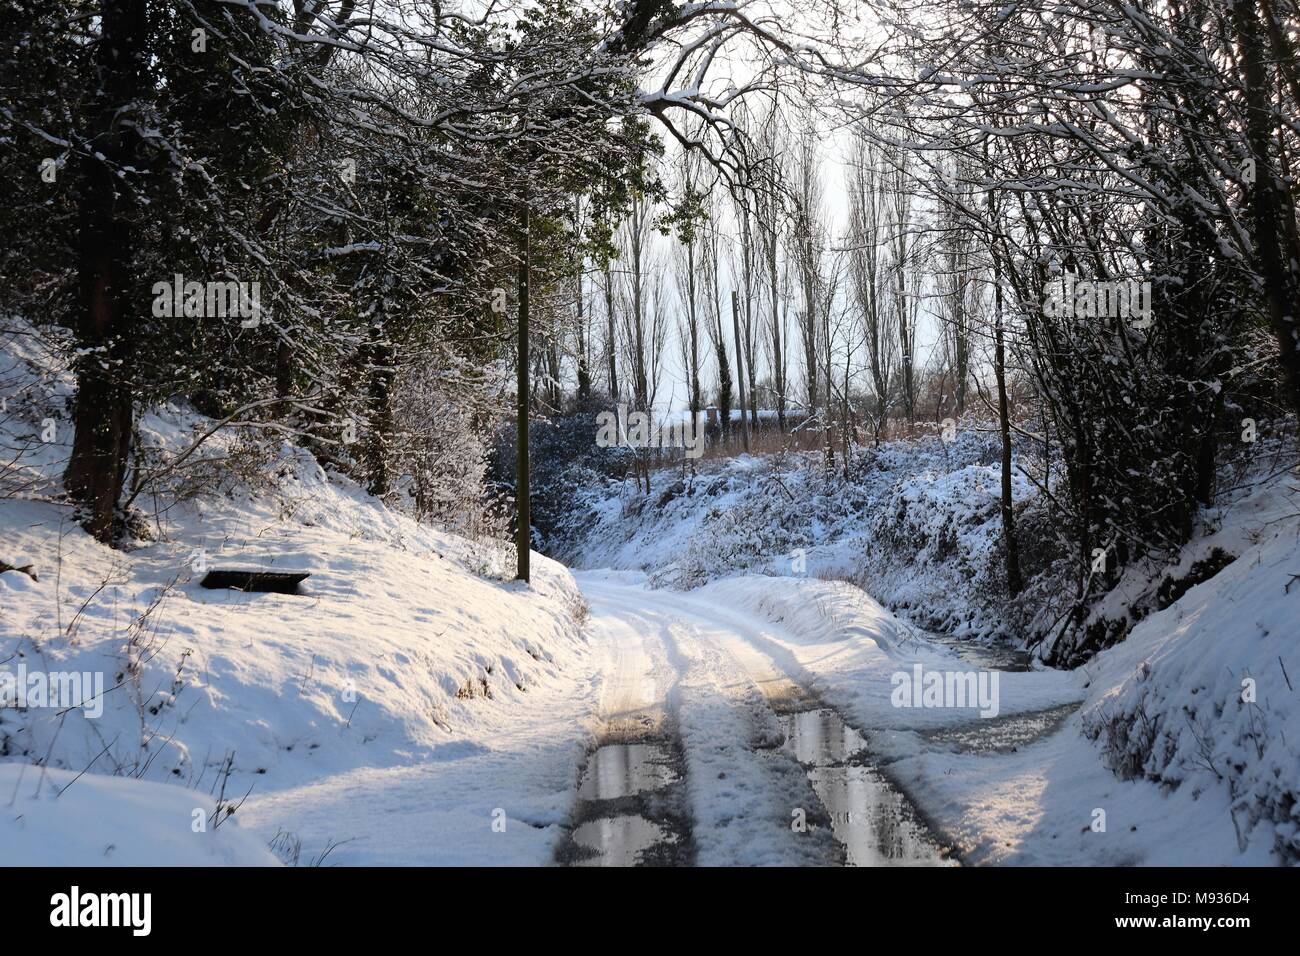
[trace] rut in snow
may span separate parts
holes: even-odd
[[[607,669],[601,708],[608,727],[606,742],[588,756],[571,830],[556,856],[559,863],[639,865],[734,862],[830,865],[945,865],[954,861],[904,794],[875,767],[865,738],[788,677],[769,656],[756,649],[746,618],[717,609],[701,609],[678,597],[606,581],[583,581]]]
[[[661,738],[606,742],[590,753],[582,774],[572,829],[557,851],[557,862],[567,865],[632,866],[644,865],[683,866],[695,862],[690,823],[683,792],[684,762],[679,742],[672,738]]]

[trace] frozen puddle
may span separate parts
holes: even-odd
[[[932,744],[946,745],[959,752],[974,753],[1010,753],[1056,731],[1080,706],[1076,701],[1044,710],[973,721],[956,727],[920,731],[920,736]]]
[[[831,709],[819,707],[779,715],[786,738],[782,748],[807,769],[810,782],[829,815],[833,833],[845,847],[847,863],[854,866],[906,866],[951,865],[947,852],[933,837],[907,798],[870,764],[866,740]]]
[[[682,808],[682,757],[672,741],[607,742],[590,754],[580,781],[574,828],[557,853],[557,862],[567,865],[598,866],[690,865],[692,854],[687,818]]]
[[[662,744],[646,743],[611,743],[599,748],[589,757],[579,790],[579,798],[583,800],[607,800],[630,796],[641,792],[661,789],[674,783],[679,779],[666,748]]]
[[[982,668],[1013,672],[1024,672],[1031,669],[1031,655],[1022,649],[1006,644],[979,644],[953,636],[932,632],[922,632],[924,641],[947,648],[954,653],[962,660]]]

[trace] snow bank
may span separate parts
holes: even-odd
[[[1140,621],[1122,644],[1102,653],[1091,667],[1094,689],[1082,713],[1083,732],[1101,745],[1108,765],[1122,778],[1151,780],[1167,788],[1184,788],[1196,794],[1212,789],[1227,793],[1226,810],[1243,853],[1254,843],[1268,844],[1285,862],[1300,863],[1300,655],[1295,626],[1300,614],[1300,526],[1296,506],[1300,485],[1286,481],[1268,485],[1235,507],[1223,530],[1203,543],[1205,549],[1222,545],[1241,551],[1241,556],[1207,581],[1192,588],[1173,605]]]
[[[70,386],[65,377],[43,373],[40,354],[0,353],[0,382],[28,384],[10,395],[0,440],[28,450],[6,478],[44,500],[0,499],[0,561],[35,571],[0,573],[0,672],[84,676],[103,696],[22,707],[15,694],[0,702],[0,766],[46,760],[52,770],[89,771],[57,804],[40,803],[40,818],[86,829],[85,848],[119,842],[113,824],[87,813],[79,794],[125,794],[148,781],[169,783],[187,812],[157,825],[182,842],[190,838],[189,809],[220,793],[264,844],[277,837],[281,855],[307,862],[337,843],[327,862],[384,862],[386,844],[402,846],[394,862],[545,862],[571,801],[577,765],[588,738],[584,693],[592,671],[581,623],[585,605],[567,569],[537,555],[531,587],[512,581],[513,549],[437,532],[386,508],[347,480],[327,475],[308,454],[287,444],[251,450],[237,434],[222,432],[205,444],[185,479],[137,503],[151,514],[145,539],[129,550],[109,550],[80,531],[65,504],[53,498],[72,436],[62,407]],[[299,596],[201,588],[203,573],[213,567],[310,571]],[[181,406],[166,405],[141,417],[141,437],[157,457],[184,449],[210,423]],[[58,424],[55,441],[29,441],[46,417]],[[0,826],[13,833],[19,812],[0,803]],[[159,859],[188,861],[158,839]],[[382,788],[379,781],[396,774],[405,782]]]
[[[227,814],[216,820],[216,801],[207,794],[177,787],[89,773],[79,777],[73,772],[14,764],[0,765],[0,789],[5,805],[0,817],[0,865],[83,866],[253,866],[280,865],[263,839],[243,829]]]
[[[552,745],[543,827],[562,821],[584,737],[579,689],[591,667],[580,627],[582,600],[567,570],[539,556],[531,589],[507,580],[506,553],[421,527],[310,471],[285,482],[304,486],[289,518],[280,512],[284,502],[263,500],[197,505],[186,517],[174,511],[165,538],[129,553],[112,552],[87,537],[53,505],[0,501],[0,541],[34,565],[39,581],[13,571],[0,575],[0,659],[33,671],[103,675],[103,715],[96,720],[83,709],[0,709],[0,751],[10,760],[37,760],[50,753],[50,766],[173,782],[192,791],[225,785],[228,796],[252,792],[250,811],[268,839],[280,829],[297,832],[318,788],[337,775],[424,764],[447,769],[466,758],[487,763],[500,746],[530,748],[511,735],[541,717]],[[203,589],[193,559],[197,550],[209,566],[310,570],[301,595],[255,594]],[[364,839],[402,824],[370,815],[353,780],[357,803],[332,801],[337,813],[312,814],[314,842]],[[529,767],[506,759],[483,777],[498,788],[479,818],[486,833],[495,807],[522,814]],[[299,798],[264,814],[257,804],[288,788],[300,790]],[[438,774],[430,772],[418,785],[437,802]],[[426,860],[455,849],[426,845]],[[546,859],[547,846],[532,846],[529,860]],[[464,819],[449,821],[453,834],[464,830]]]
[[[893,610],[904,610],[923,627],[983,638],[1024,636],[1008,616],[1002,576],[999,449],[996,436],[965,430],[950,442],[933,439],[887,443],[856,455],[847,480],[839,468],[828,474],[821,453],[701,461],[694,476],[671,467],[654,473],[649,496],[614,482],[579,490],[583,500],[552,540],[552,553],[575,567],[642,570],[658,585],[690,589],[737,573],[796,574],[855,581]],[[1036,488],[1017,471],[1012,490],[1019,507],[1037,499]]]

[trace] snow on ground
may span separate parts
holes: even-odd
[[[848,583],[807,579],[746,576],[713,582],[685,599],[692,606],[752,609],[768,626],[748,630],[749,640],[798,683],[810,689],[867,730],[939,728],[980,720],[981,706],[971,699],[963,706],[915,706],[895,706],[896,674],[914,678],[917,665],[925,672],[977,673],[981,668],[967,662],[896,617],[859,588]],[[1082,699],[1081,676],[1062,670],[998,672],[995,717],[1037,711]],[[991,674],[987,686],[992,690]]]
[[[941,625],[960,638],[1024,634],[989,617],[999,606],[987,575],[999,573],[997,475],[986,442],[964,433],[953,443],[896,443],[865,453],[850,481],[827,476],[814,455],[707,461],[693,477],[671,468],[656,473],[649,496],[610,486],[590,492],[592,507],[559,537],[567,561],[643,572],[650,588],[691,588],[646,593],[644,600],[701,616],[759,615],[778,627],[739,626],[735,654],[765,657],[779,677],[812,689],[872,737],[873,746],[908,792],[977,862],[1176,863],[1293,862],[1300,858],[1300,652],[1294,638],[1300,567],[1300,492],[1284,465],[1289,446],[1279,445],[1233,481],[1176,561],[1137,563],[1092,613],[1134,628],[1127,639],[1074,672],[1035,671],[999,675],[1002,716],[1083,705],[1044,740],[1010,753],[962,752],[963,743],[941,729],[978,719],[972,710],[896,708],[890,704],[891,676],[916,664],[952,669],[947,654],[872,599],[880,596],[912,620]],[[1051,602],[1046,577],[1031,588],[1026,604]],[[1093,830],[1094,811],[1108,811],[1105,834]],[[1033,489],[1017,484],[1016,499],[1033,501]]]
[[[773,708],[808,691],[845,715],[877,745],[880,730],[909,731],[979,722],[977,706],[903,710],[892,705],[893,676],[915,668],[968,672],[973,668],[946,649],[931,644],[853,585],[807,579],[746,576],[715,582],[689,593],[651,589],[643,575],[627,572],[586,572],[577,579],[592,603],[594,623],[608,631],[617,620],[642,643],[653,644],[661,661],[650,684],[677,718],[688,763],[691,807],[702,864],[827,862],[829,852],[804,835],[790,833],[791,810],[817,808],[804,776],[783,753],[764,750],[782,738]],[[998,711],[1005,716],[1078,701],[1084,696],[1079,675],[1042,670],[999,674]],[[897,733],[915,752],[920,737]],[[636,710],[646,709],[646,689]]]
[[[683,602],[697,607],[757,610],[771,625],[736,630],[795,682],[811,688],[863,730],[890,776],[962,851],[966,863],[1040,865],[1265,865],[1295,859],[1300,768],[1300,710],[1293,679],[1300,666],[1294,639],[1295,610],[1284,586],[1300,563],[1300,537],[1290,496],[1275,486],[1240,511],[1241,520],[1253,522],[1259,542],[1218,577],[1193,589],[1171,608],[1145,619],[1125,642],[1076,672],[1041,670],[1000,674],[1001,715],[1038,711],[1082,700],[1082,707],[1049,736],[1010,752],[973,752],[926,737],[926,731],[963,722],[979,730],[980,718],[970,709],[893,707],[888,675],[914,667],[963,670],[969,666],[918,640],[908,627],[850,584],[746,576],[709,584]],[[1243,702],[1243,679],[1254,678],[1255,701]]]
[[[53,493],[68,453],[69,426],[59,412],[69,384],[56,376],[18,402],[11,395],[0,443],[26,452],[5,478],[48,500],[0,499],[0,561],[34,570],[0,572],[0,673],[86,674],[86,691],[56,706],[17,707],[16,686],[0,685],[0,769],[48,758],[51,769],[88,772],[57,800],[26,813],[0,796],[0,862],[48,863],[54,856],[13,857],[46,841],[94,863],[125,828],[162,837],[150,820],[167,802],[128,793],[166,781],[188,808],[224,796],[236,815],[204,837],[245,829],[297,862],[360,863],[542,863],[548,861],[572,802],[578,764],[591,736],[589,693],[595,665],[581,626],[584,604],[570,574],[554,561],[535,555],[532,587],[512,582],[513,549],[436,532],[392,511],[288,444],[247,462],[239,479],[223,464],[244,453],[237,436],[221,433],[202,448],[214,477],[201,494],[149,500],[151,538],[128,550],[111,551],[83,533]],[[300,595],[256,594],[201,588],[204,569],[215,568],[308,570]],[[181,407],[163,406],[139,422],[145,444],[180,451],[208,422]],[[100,793],[121,818],[82,813],[81,792]],[[59,425],[55,441],[30,440],[47,414]],[[189,810],[169,823],[183,840],[192,837]],[[88,831],[65,841],[47,833],[71,826]],[[155,839],[161,856],[186,862],[169,844]]]
[[[2,658],[39,670],[104,674],[104,714],[96,719],[73,709],[62,726],[56,710],[0,711],[0,738],[10,759],[31,760],[52,749],[52,766],[172,781],[180,786],[210,792],[228,759],[227,795],[252,793],[238,817],[270,839],[279,829],[295,834],[312,854],[333,842],[348,841],[330,856],[334,862],[545,862],[565,816],[583,747],[589,650],[578,627],[581,599],[565,569],[539,556],[531,589],[504,580],[504,556],[416,525],[309,469],[302,475],[293,517],[282,519],[276,502],[254,500],[208,506],[173,521],[165,539],[128,553],[112,553],[70,526],[55,506],[0,501],[4,546],[35,566],[39,582],[11,571],[0,577]],[[187,560],[201,546],[209,566],[310,570],[301,596],[206,590]],[[490,828],[498,807],[509,818],[504,835]]]
[[[1196,555],[1219,547],[1235,561],[1138,625],[1127,641],[1075,672],[1036,670],[997,674],[997,721],[1081,703],[1081,709],[1044,738],[1004,753],[962,743],[986,706],[897,707],[898,675],[982,670],[931,641],[853,585],[830,580],[870,556],[869,532],[922,525],[923,549],[955,533],[955,561],[912,555],[912,586],[931,601],[990,540],[984,511],[955,505],[988,468],[973,445],[966,460],[907,478],[908,451],[884,448],[868,467],[881,471],[876,523],[864,525],[863,485],[745,457],[683,483],[660,474],[650,498],[593,497],[583,561],[651,571],[582,573],[591,619],[572,575],[538,556],[531,588],[510,581],[510,549],[436,532],[390,510],[289,444],[254,453],[231,433],[212,438],[190,472],[149,501],[150,533],[129,550],[110,551],[81,533],[55,492],[67,449],[66,376],[34,374],[0,421],[0,444],[20,458],[0,476],[29,500],[0,497],[0,562],[32,570],[0,572],[0,673],[50,675],[63,699],[19,702],[16,683],[0,684],[0,863],[244,862],[383,863],[541,864],[551,859],[574,804],[578,766],[600,733],[666,732],[679,737],[699,863],[762,864],[830,862],[838,853],[825,828],[794,834],[791,811],[817,807],[805,773],[782,751],[774,704],[806,688],[864,732],[886,771],[973,863],[1258,863],[1297,859],[1300,768],[1294,602],[1300,598],[1300,521],[1289,481],[1271,482],[1216,513],[1217,530],[1197,540]],[[293,569],[311,572],[299,596],[206,590],[198,582],[208,567]],[[140,420],[145,445],[177,453],[207,423],[183,407],[165,405]],[[0,383],[40,367],[41,356],[19,355]],[[945,606],[959,609],[970,595],[959,588]],[[663,583],[703,585],[687,592],[653,587]]]
[[[798,834],[791,829],[792,811],[817,807],[817,800],[802,769],[790,757],[771,748],[781,740],[776,718],[759,687],[726,651],[723,641],[746,622],[702,614],[699,608],[643,587],[635,575],[592,573],[578,576],[592,607],[593,639],[611,649],[602,712],[615,733],[625,729],[627,717],[662,711],[665,731],[679,734],[686,759],[688,796],[699,865],[807,865],[835,861],[839,852],[826,827]]]
[[[550,540],[550,553],[575,567],[645,571],[656,585],[687,589],[738,573],[809,576],[854,581],[884,603],[931,629],[983,636],[1023,637],[1005,617],[1000,549],[1000,453],[996,437],[966,429],[949,442],[936,438],[888,443],[857,451],[846,478],[839,466],[828,474],[821,452],[698,461],[693,475],[674,467],[654,471],[648,496],[616,481],[590,487]],[[1021,508],[1033,506],[1038,496],[1034,486],[1017,470],[1012,491]],[[1034,468],[1033,458],[1017,449],[1017,465]]]
[[[1189,590],[1179,601],[1139,622],[1125,642],[1101,654],[1087,670],[1093,674],[1093,690],[1081,715],[1084,732],[1104,746],[1109,762],[1121,775],[1146,778],[1180,791],[1226,793],[1230,798],[1230,817],[1240,848],[1270,845],[1288,861],[1300,863],[1300,657],[1296,629],[1300,611],[1300,483],[1289,475],[1236,504],[1224,518],[1222,530],[1202,543],[1241,555],[1216,575]]]
[[[887,771],[962,848],[964,863],[977,865],[1096,866],[1272,865],[1280,861],[1270,853],[1270,840],[1261,836],[1241,853],[1229,813],[1229,798],[1222,786],[1186,787],[1170,793],[1148,780],[1121,781],[1106,766],[1100,748],[1082,736],[1077,715],[1051,736],[1011,754],[972,754],[920,752],[890,764]],[[1094,832],[1097,810],[1105,811],[1105,832]]]
[[[229,819],[208,830],[217,803],[210,795],[179,787],[90,773],[81,776],[69,771],[12,763],[0,767],[0,863],[58,866],[249,866],[280,865],[264,840]]]
[[[238,817],[270,840],[280,829],[295,834],[312,855],[331,843],[348,841],[330,856],[333,862],[545,862],[565,817],[587,733],[583,723],[590,654],[577,621],[582,601],[567,571],[539,556],[531,590],[507,581],[487,563],[504,559],[405,520],[318,475],[307,474],[294,518],[281,519],[272,503],[251,501],[206,509],[169,529],[167,538],[130,553],[113,554],[67,524],[54,506],[0,501],[1,538],[37,568],[39,583],[13,571],[0,576],[2,658],[39,670],[104,674],[104,714],[95,719],[74,708],[61,723],[57,710],[0,711],[0,739],[11,760],[31,760],[51,750],[53,766],[161,780],[209,793],[229,759],[228,795],[252,792]],[[311,570],[301,596],[206,590],[186,561],[202,545],[209,566]],[[504,835],[490,828],[497,808],[508,818]]]

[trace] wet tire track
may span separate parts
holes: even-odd
[[[694,862],[695,852],[685,794],[685,760],[680,741],[674,733],[636,739],[608,739],[589,753],[580,778],[578,797],[571,828],[556,852],[556,862],[562,865],[587,866],[691,866]]]

